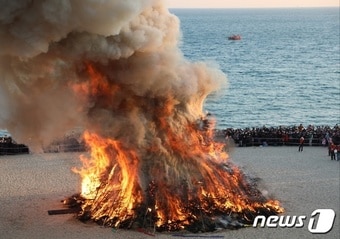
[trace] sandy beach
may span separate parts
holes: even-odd
[[[326,148],[320,147],[305,147],[304,152],[298,152],[297,147],[251,147],[247,148],[234,148],[230,153],[231,160],[242,168],[244,172],[260,179],[260,188],[281,202],[286,211],[284,215],[308,216],[303,228],[257,228],[249,227],[236,230],[223,230],[212,233],[196,234],[183,234],[182,237],[191,238],[285,238],[339,238],[339,194],[339,165],[340,161],[331,161]],[[85,224],[75,219],[72,214],[58,215],[48,215],[48,210],[61,208],[61,200],[79,191],[80,185],[80,178],[71,171],[71,167],[80,167],[79,153],[60,153],[58,154],[36,154],[9,156],[0,156],[0,203],[1,207],[0,222],[0,238],[6,239],[11,238],[15,239],[20,238],[77,238],[81,239],[94,238],[145,238],[153,237],[134,230],[114,230],[110,228],[104,228],[92,223]],[[332,209],[337,213],[333,228],[328,234],[313,234],[309,232],[307,226],[311,213],[317,209]],[[181,232],[177,233],[156,233],[154,237],[163,238],[181,238]]]

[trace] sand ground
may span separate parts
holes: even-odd
[[[144,238],[153,237],[137,231],[129,230],[116,230],[101,227],[96,224],[84,224],[75,219],[72,214],[49,216],[47,210],[60,208],[60,200],[79,191],[80,183],[79,177],[70,171],[72,167],[81,165],[78,153],[61,153],[57,154],[38,154],[7,156],[0,156],[0,238],[6,239],[11,238],[16,239],[27,238],[31,239],[56,238],[84,239],[91,238]],[[248,148],[235,148],[230,153],[231,159],[243,169],[243,171],[261,179],[260,183],[262,188],[277,199],[281,201],[286,210],[285,215],[306,215],[308,219],[315,209],[324,208],[334,209],[337,215],[332,230],[326,234],[311,234],[308,230],[306,221],[304,228],[256,228],[250,227],[237,230],[225,230],[212,233],[196,234],[183,234],[188,238],[278,238],[340,238],[339,184],[340,178],[339,161],[331,161],[326,148],[320,147],[305,147],[304,152],[298,152],[297,147],[250,147]],[[182,238],[176,233],[156,233],[155,237],[162,238]]]

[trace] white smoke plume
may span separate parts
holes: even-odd
[[[227,81],[220,70],[208,67],[203,63],[192,63],[184,58],[179,48],[180,38],[180,27],[178,18],[170,13],[162,1],[156,0],[0,0],[0,128],[7,128],[16,140],[34,146],[40,146],[61,135],[73,127],[79,126],[93,130],[105,136],[123,139],[129,143],[143,144],[145,138],[156,136],[152,119],[157,116],[158,110],[171,106],[171,118],[182,121],[193,121],[202,116],[202,107],[205,97],[212,91],[216,90],[221,82]],[[91,72],[96,75],[99,71],[104,83],[96,83],[91,80]],[[106,90],[108,94],[104,96],[100,92]]]

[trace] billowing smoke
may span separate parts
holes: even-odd
[[[7,128],[17,140],[32,146],[39,146],[77,126],[95,131],[103,136],[118,138],[135,145],[145,144],[147,139],[157,137],[155,119],[161,113],[167,117],[177,121],[193,122],[202,116],[202,105],[205,98],[210,92],[216,90],[219,84],[227,80],[220,70],[209,67],[202,63],[192,63],[186,60],[179,49],[180,37],[179,19],[168,11],[161,0],[32,0],[1,0],[0,17],[0,128]],[[181,125],[176,125],[174,130],[182,131]]]

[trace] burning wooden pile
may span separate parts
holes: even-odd
[[[209,131],[196,130],[197,136],[201,136],[196,146],[199,150],[193,149],[201,158],[190,152],[189,164],[183,161],[179,164],[173,164],[173,169],[168,168],[164,171],[168,158],[162,158],[160,154],[156,160],[150,162],[137,159],[138,155],[132,149],[126,149],[117,141],[102,138],[94,134],[85,133],[85,138],[92,150],[92,160],[82,158],[85,168],[75,171],[83,177],[82,193],[71,196],[63,201],[66,209],[48,212],[52,214],[65,213],[76,213],[78,219],[82,221],[94,221],[100,225],[116,228],[152,228],[158,232],[185,230],[192,232],[210,232],[221,228],[226,229],[237,229],[253,223],[254,218],[258,215],[268,216],[277,214],[283,211],[278,202],[264,197],[258,188],[256,180],[247,176],[228,160],[221,161],[221,157],[226,157],[220,144],[211,140]],[[182,172],[178,176],[174,173],[178,171]],[[178,157],[174,162],[178,163]]]
[[[211,232],[222,229],[238,229],[252,224],[257,215],[262,215],[267,216],[279,214],[283,209],[279,207],[276,201],[269,202],[257,188],[256,179],[243,175],[247,183],[244,188],[249,194],[250,200],[254,202],[261,202],[264,204],[253,209],[246,209],[239,212],[235,212],[230,209],[223,210],[215,203],[216,199],[207,194],[202,200],[197,198],[188,200],[188,197],[183,198],[183,211],[187,214],[183,220],[169,221],[160,225],[159,223],[160,218],[155,205],[155,196],[157,193],[157,186],[151,181],[146,191],[147,199],[145,203],[141,203],[131,210],[134,212],[123,220],[116,218],[110,218],[105,215],[97,219],[93,220],[91,211],[91,207],[84,207],[90,200],[85,198],[80,194],[76,194],[63,200],[64,209],[54,210],[49,211],[50,215],[70,213],[74,213],[79,220],[83,222],[93,221],[102,226],[129,229],[143,228],[147,230],[151,230],[160,232],[167,231],[175,231],[184,230],[195,233],[202,232]],[[190,194],[187,186],[184,181],[181,190],[182,188],[184,196]],[[231,165],[225,164],[223,169],[232,174],[233,172]],[[217,201],[227,201],[227,198],[221,198]]]

